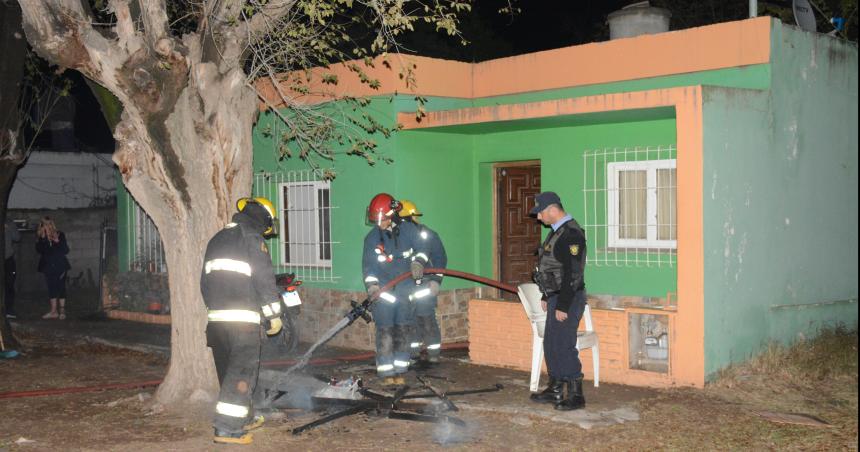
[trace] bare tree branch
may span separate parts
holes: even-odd
[[[141,12],[141,17],[144,27],[146,38],[151,48],[158,50],[158,46],[163,44],[159,44],[160,40],[168,36],[168,20],[165,0],[138,0]]]
[[[27,8],[22,8],[24,29],[29,41],[37,53],[63,67],[73,68],[96,80],[101,80],[105,70],[99,63],[109,59],[107,54],[114,50],[112,43],[93,28],[91,17],[83,8],[80,0],[57,0],[52,2],[27,2]],[[115,84],[103,83],[107,86],[115,86]]]
[[[114,30],[118,39],[120,48],[126,49],[128,54],[132,54],[139,50],[140,44],[140,40],[136,33],[132,12],[130,11],[129,0],[110,0],[109,5],[117,20]]]
[[[239,36],[247,36],[254,40],[260,39],[264,36],[266,32],[272,30],[275,25],[279,23],[280,19],[287,15],[291,9],[295,6],[297,0],[275,0],[266,4],[248,20],[243,22],[239,26]],[[247,44],[251,44],[255,41],[251,41]]]

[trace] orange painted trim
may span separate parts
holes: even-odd
[[[670,32],[575,46],[494,60],[476,64],[474,72],[474,96],[478,98],[518,93],[631,80],[767,63],[770,59],[771,17],[756,18]]]
[[[677,155],[676,160],[678,217],[677,248],[677,296],[678,308],[675,323],[676,333],[671,345],[674,379],[702,388],[705,384],[704,337],[705,333],[704,290],[703,179],[704,175],[703,160],[703,99],[701,86],[679,99],[676,105]]]
[[[683,30],[569,47],[498,59],[475,64],[406,55],[388,55],[389,64],[384,64],[382,56],[375,58],[371,67],[357,61],[292,74],[305,82],[310,92],[305,94],[287,92],[287,83],[281,82],[282,91],[295,102],[308,105],[330,101],[343,96],[376,96],[403,93],[469,99],[639,79],[768,63],[770,59],[771,17],[759,18],[730,22]],[[269,79],[261,77],[256,84],[258,91],[273,105],[282,106],[283,102]],[[372,79],[380,80],[379,89],[373,89],[362,83],[350,68],[354,63]],[[403,68],[413,68],[415,75],[415,85],[410,87],[399,75]],[[336,75],[339,81],[336,85],[322,83],[322,74]]]
[[[397,55],[390,55],[386,57],[375,57],[370,66],[361,61],[354,61],[332,65],[326,68],[315,68],[307,72],[292,73],[293,83],[299,82],[308,89],[308,93],[291,92],[289,88],[290,82],[281,81],[281,92],[276,91],[271,80],[266,78],[258,79],[255,84],[257,91],[275,107],[284,107],[282,94],[298,104],[311,105],[332,101],[346,96],[361,97],[388,95],[399,93],[414,95],[451,97],[458,98],[472,98],[472,64],[417,56]],[[358,75],[350,68],[353,64],[366,73],[369,78],[379,81],[380,87],[375,89],[360,81]],[[337,76],[338,84],[329,84],[322,82],[325,75]],[[406,77],[401,77],[410,68],[416,75],[414,81],[408,83]]]
[[[415,121],[414,115],[402,114],[397,118],[408,129],[419,129],[488,122],[517,120],[614,111],[673,107],[676,111],[678,232],[677,310],[673,318],[674,333],[671,337],[671,384],[702,387],[705,383],[704,350],[704,264],[703,231],[703,141],[702,86],[691,86],[529,103],[464,109],[429,113],[421,122]],[[645,382],[634,379],[637,384]]]

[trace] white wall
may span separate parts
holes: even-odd
[[[19,170],[11,191],[8,204],[9,209],[42,209],[75,208],[111,205],[115,205],[115,166],[110,158],[110,154],[97,154],[66,152],[53,152],[40,151],[32,153],[27,161]]]

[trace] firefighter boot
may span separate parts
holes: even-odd
[[[583,377],[570,380],[565,380],[564,384],[566,392],[566,398],[555,404],[554,409],[562,411],[569,411],[584,408],[585,406],[585,400],[583,392]]]
[[[245,432],[237,433],[231,433],[215,429],[214,436],[214,442],[221,444],[232,444],[247,445],[253,443],[253,434]]]
[[[553,377],[550,377],[547,387],[541,393],[534,393],[530,395],[530,399],[534,402],[539,403],[559,403],[563,398],[563,383],[561,380],[557,380]]]
[[[243,431],[248,432],[255,430],[261,427],[265,423],[265,419],[263,415],[255,415],[249,423],[243,426]]]

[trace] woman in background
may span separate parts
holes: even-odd
[[[50,217],[46,216],[41,219],[37,232],[36,250],[40,255],[38,271],[45,275],[50,299],[51,310],[41,318],[45,319],[65,319],[66,278],[70,265],[66,256],[69,250],[64,233],[57,230],[55,223]]]

